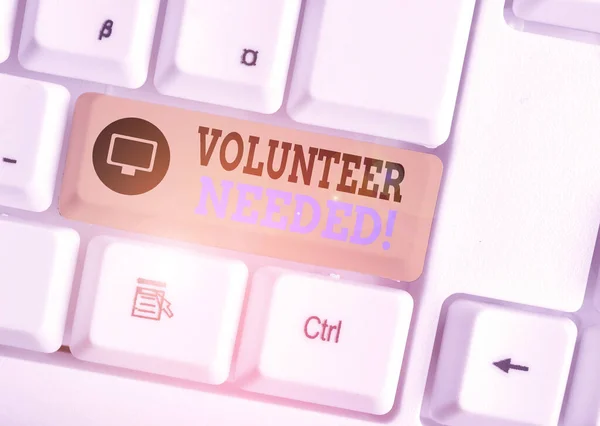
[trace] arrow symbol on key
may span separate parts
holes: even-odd
[[[494,365],[506,373],[507,373],[511,370],[525,371],[525,372],[529,371],[529,367],[518,365],[516,365],[512,364],[512,358],[508,358],[497,362],[492,363]]]

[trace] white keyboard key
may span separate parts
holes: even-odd
[[[203,391],[158,380],[146,380],[130,375],[117,375],[92,367],[87,372],[85,363],[76,362],[68,353],[59,352],[40,361],[0,356],[0,425],[5,426],[177,426],[374,426],[383,424],[366,419],[317,410],[292,408],[287,404],[275,404],[269,401],[230,395],[221,392]]]
[[[228,377],[244,297],[248,271],[245,264],[235,260],[207,257],[195,253],[142,243],[122,241],[107,237],[97,237],[89,244],[71,337],[71,351],[78,359],[212,384],[222,384]]]
[[[105,0],[97,2],[86,2],[79,0],[28,0],[22,32],[19,51],[19,60],[24,67],[30,70],[138,89],[146,81],[159,5],[159,0]]]
[[[155,82],[158,91],[167,95],[266,113],[272,113],[278,110],[282,103],[300,8],[301,0],[255,0],[250,2],[245,0],[218,1],[210,0],[170,0],[168,6],[156,71]]]
[[[57,171],[63,140],[70,96],[68,91],[60,85],[12,76],[0,74],[0,150],[0,205],[38,212],[47,210],[52,203]]]
[[[411,296],[405,291],[381,287],[367,286],[313,275],[289,272],[277,269],[265,268],[256,273],[253,282],[235,376],[241,386],[248,390],[318,404],[375,414],[385,414],[391,409],[394,401],[412,313],[413,303]]]
[[[513,0],[513,11],[516,16],[524,20],[559,26],[569,28],[593,32],[600,32],[600,0]]]
[[[567,319],[520,311],[471,301],[460,300],[452,303],[448,310],[435,374],[431,399],[431,407],[434,420],[448,426],[531,425],[557,426],[576,340],[577,330],[573,322]]]
[[[386,0],[377,2],[337,0],[307,0],[287,110],[293,119],[300,122],[406,141],[432,147],[443,144],[449,136],[475,0],[461,0],[440,2],[435,0]]]
[[[9,56],[13,37],[15,20],[16,16],[18,0],[4,0],[0,2],[0,62],[4,62]]]
[[[62,343],[67,312],[71,293],[73,276],[79,245],[79,236],[74,230],[22,222],[0,218],[0,344],[25,349],[49,353],[57,351]]]

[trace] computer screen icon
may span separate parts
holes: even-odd
[[[153,172],[157,151],[158,143],[155,141],[119,134],[113,133],[111,137],[107,158],[107,164],[121,167],[121,174],[130,176],[134,176],[136,171]]]

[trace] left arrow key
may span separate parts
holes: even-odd
[[[498,424],[557,425],[559,418],[575,344],[577,331],[573,322],[566,318],[527,312],[506,307],[465,300],[456,300],[448,308],[446,322],[433,384],[431,400],[432,419],[447,426],[465,426]]]

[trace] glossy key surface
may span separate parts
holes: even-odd
[[[434,155],[294,130],[96,94],[84,94],[77,102],[60,203],[61,214],[70,219],[307,263],[362,272],[411,282],[421,275],[442,172],[442,163]]]

